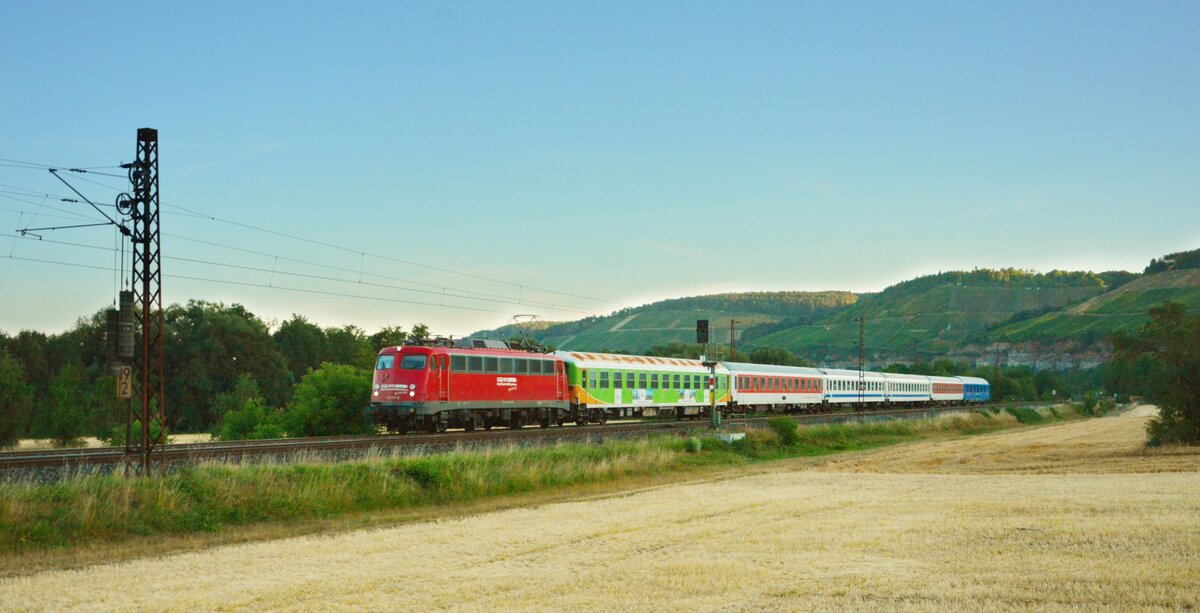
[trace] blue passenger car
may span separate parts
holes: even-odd
[[[990,400],[990,385],[988,381],[984,379],[975,377],[961,377],[957,377],[963,384],[963,398],[965,403],[983,403]]]

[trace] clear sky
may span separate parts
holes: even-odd
[[[727,290],[876,290],[919,274],[976,267],[1140,270],[1152,256],[1200,246],[1200,3],[1192,2],[638,2],[327,3],[300,2],[6,3],[0,10],[0,159],[95,168],[132,160],[137,127],[159,129],[163,203],[348,248],[334,249],[164,209],[165,299],[238,302],[270,320],[301,312],[322,325],[405,326],[427,321],[436,333],[459,334],[504,323],[517,312],[564,320],[662,298]],[[14,239],[13,230],[79,221],[90,209],[52,199],[72,194],[43,169],[0,165],[0,330],[60,330],[113,301],[113,231],[101,228],[41,233],[48,240],[87,244],[99,249]],[[112,203],[116,190],[76,179],[74,185],[90,198]],[[377,255],[459,271],[475,278],[381,259]],[[83,263],[98,270],[36,263],[15,257]],[[122,178],[82,175],[119,189]],[[199,243],[197,239],[260,252],[250,253]],[[234,281],[237,285],[183,279],[179,276]],[[488,294],[496,303],[454,296]]]

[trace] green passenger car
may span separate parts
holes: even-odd
[[[596,420],[624,417],[652,416],[699,417],[707,414],[713,400],[708,385],[710,371],[697,360],[583,352],[557,351],[566,364],[571,404]],[[716,369],[715,403],[723,409],[729,402],[728,372],[719,364]]]

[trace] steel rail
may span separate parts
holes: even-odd
[[[602,437],[607,434],[619,434],[707,430],[707,422],[692,420],[676,421],[635,421],[595,425],[546,428],[531,426],[520,429],[429,434],[385,435],[355,435],[176,444],[163,445],[155,451],[154,460],[168,462],[191,461],[212,458],[294,453],[306,451],[326,451],[404,447],[435,447],[448,448],[463,444],[496,443],[588,436]],[[120,463],[125,456],[124,449],[112,447],[51,449],[8,452],[0,452],[0,470],[47,467],[63,467]],[[1000,409],[1017,406],[1040,406],[1058,404],[1062,402],[1016,402],[1012,403],[931,407],[786,415],[803,423],[828,423],[854,421],[882,417],[896,418],[972,410]],[[729,419],[726,423],[750,423],[781,415],[759,415]]]

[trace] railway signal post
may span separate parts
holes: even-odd
[[[720,428],[720,415],[717,409],[716,400],[716,380],[715,371],[716,361],[708,359],[709,323],[707,319],[697,320],[696,329],[697,341],[703,347],[701,358],[702,364],[709,369],[708,385],[707,386],[710,402],[711,427],[715,430]]]

